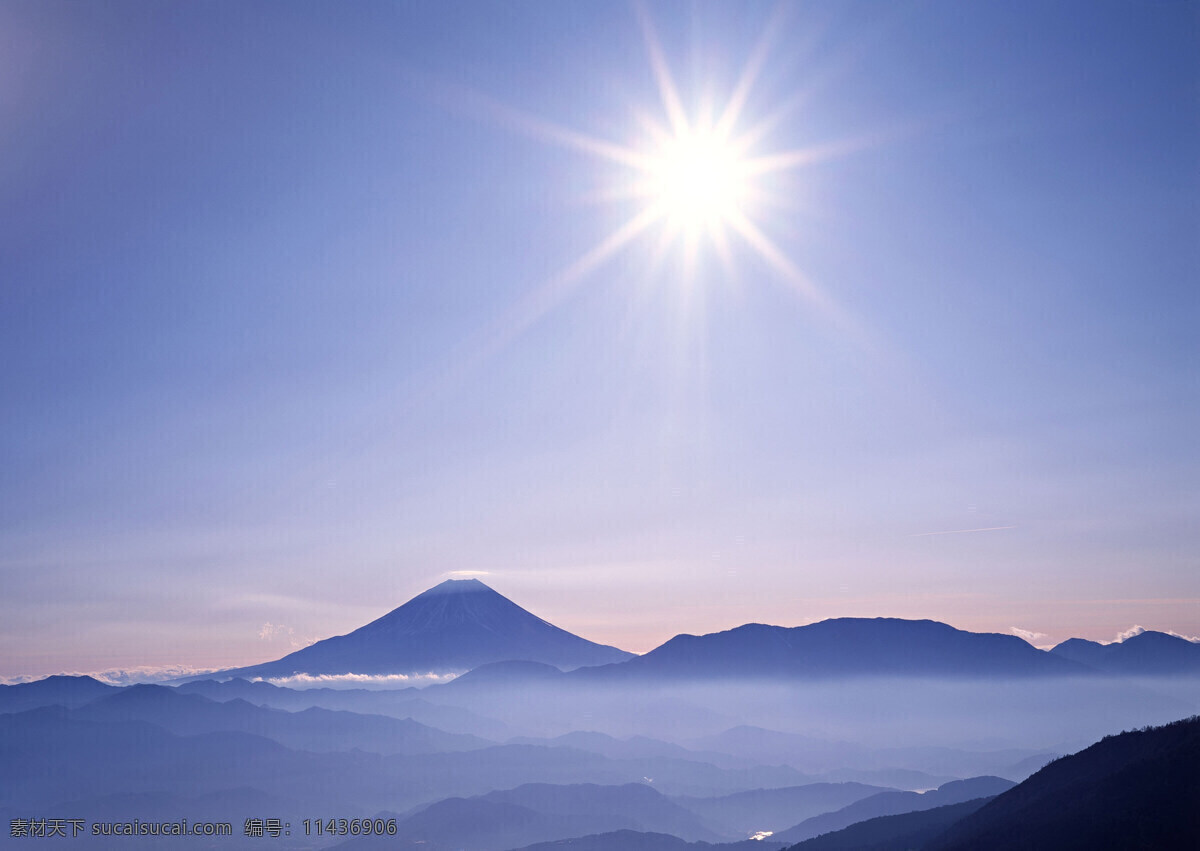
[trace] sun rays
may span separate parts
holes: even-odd
[[[769,21],[737,73],[735,83],[723,94],[711,89],[684,90],[676,78],[648,12],[635,5],[655,97],[635,108],[625,133],[607,137],[520,110],[475,91],[455,90],[450,96],[454,106],[487,115],[491,120],[540,142],[579,152],[594,162],[596,175],[606,180],[594,197],[622,215],[611,229],[506,311],[460,360],[457,369],[468,369],[491,357],[553,311],[610,261],[639,244],[650,246],[647,280],[670,263],[674,289],[688,299],[702,283],[739,278],[756,265],[755,278],[785,288],[812,314],[843,337],[865,345],[863,330],[813,281],[771,234],[795,205],[786,191],[793,174],[861,147],[861,141],[792,146],[773,144],[798,100],[794,93],[769,92],[760,80],[784,21],[779,13]],[[772,108],[752,116],[752,105],[774,102]]]

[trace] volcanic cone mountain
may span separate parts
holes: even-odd
[[[633,655],[617,648],[593,643],[540,619],[476,579],[445,581],[374,621],[346,635],[328,638],[273,662],[220,672],[228,676],[273,678],[304,674],[316,675],[359,674],[415,674],[465,671],[487,663],[515,660],[535,661],[566,669],[624,661]]]

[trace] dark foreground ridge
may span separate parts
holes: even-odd
[[[930,809],[865,819],[787,847],[786,851],[1020,851],[1027,849],[1054,849],[1058,851],[1122,851],[1129,849],[1194,849],[1200,839],[1200,716],[1162,726],[1110,736],[1074,755],[1058,759],[1004,793]]]
[[[1163,726],[1109,736],[1079,753],[1055,761],[953,826],[944,835],[924,846],[925,851],[1012,851],[1016,849],[1043,848],[1073,851],[1104,849],[1195,849],[1200,841],[1200,715]]]
[[[839,830],[823,834],[789,847],[785,851],[914,851],[941,834],[948,828],[991,801],[991,796],[959,803],[864,820]]]

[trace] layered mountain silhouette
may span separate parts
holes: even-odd
[[[979,777],[963,780],[953,781],[923,793],[896,790],[881,792],[854,802],[840,809],[811,817],[786,830],[777,832],[773,838],[786,843],[799,842],[833,832],[870,819],[931,809],[997,795],[1014,787],[1016,783],[999,777]]]
[[[639,793],[658,800],[652,788],[642,786],[648,771],[666,795],[702,786],[719,795],[778,779],[793,786],[802,779],[796,772],[761,768],[735,772],[692,761],[657,759],[612,759],[571,748],[502,745],[472,750],[420,752],[437,739],[456,748],[475,743],[410,724],[384,725],[386,719],[363,717],[361,735],[353,729],[354,718],[341,716],[342,729],[320,730],[331,720],[326,714],[258,712],[248,705],[207,706],[193,699],[170,704],[154,691],[141,691],[112,704],[107,697],[76,710],[53,705],[0,716],[0,805],[8,812],[48,811],[65,802],[89,818],[179,818],[176,803],[226,795],[242,802],[223,818],[255,816],[252,798],[236,792],[244,788],[276,800],[272,812],[294,814],[331,810],[350,818],[368,817],[385,810],[395,813],[453,797],[479,796],[532,783],[616,785],[638,784]],[[615,829],[610,821],[582,828],[583,832]],[[361,745],[381,731],[385,735],[367,751]],[[346,747],[336,751],[306,749],[339,744]],[[222,729],[196,733],[170,731],[163,724],[181,731]],[[507,806],[520,804],[508,799],[494,802]],[[516,840],[512,847],[537,840]]]
[[[15,813],[66,813],[93,821],[199,819],[234,822],[269,815],[294,819],[318,812],[396,821],[395,836],[315,836],[308,847],[411,847],[431,851],[577,848],[583,851],[765,851],[797,840],[814,849],[1171,848],[1200,835],[1199,721],[1118,736],[1044,768],[1048,745],[1065,752],[1110,731],[1194,714],[1198,645],[1170,634],[1144,632],[1113,646],[1073,640],[1044,652],[1011,635],[969,633],[934,621],[844,618],[792,628],[752,624],[704,636],[679,635],[642,657],[587,641],[545,622],[474,579],[442,583],[364,627],[270,662],[180,684],[115,687],[91,678],[60,676],[0,689],[0,807]],[[284,688],[260,679],[302,674],[414,674],[460,672],[450,683],[388,691]],[[122,837],[109,836],[88,847],[123,848]],[[245,835],[229,847],[255,847],[261,840]]]
[[[508,661],[536,662],[562,669],[617,663],[633,655],[611,646],[593,643],[542,620],[475,579],[448,580],[428,590],[380,618],[348,634],[325,639],[272,662],[220,672],[216,676],[280,678],[301,674],[316,675],[366,674],[375,675],[462,672],[490,663]]]
[[[1139,675],[1150,676],[1186,673],[1200,673],[1200,644],[1177,636],[1155,631],[1144,631],[1121,642],[1104,644],[1077,638],[1069,639],[1054,647],[1050,652],[1055,655],[1087,666],[1102,672],[1121,675]]]
[[[238,699],[252,704],[291,711],[297,711],[317,707],[332,710],[406,718],[456,733],[467,733],[494,740],[510,739],[512,732],[502,722],[481,716],[464,708],[432,703],[419,696],[421,692],[414,688],[391,690],[326,688],[290,689],[259,680],[252,682],[241,677],[223,681],[208,679],[187,682],[175,687],[180,693],[199,694],[221,703]],[[0,687],[0,700],[4,691]]]
[[[399,822],[395,837],[372,837],[346,843],[345,848],[394,848],[412,845],[435,851],[454,851],[463,847],[478,851],[502,851],[536,843],[622,830],[661,832],[687,841],[719,839],[693,814],[645,784],[633,783],[616,786],[591,784],[528,784],[468,798],[456,797],[440,801]]]
[[[1024,677],[1086,673],[1090,670],[1077,662],[1039,650],[1016,636],[962,631],[934,620],[840,618],[792,628],[750,623],[724,632],[700,636],[679,635],[641,657],[593,671],[578,671],[578,676],[621,676],[677,679],[877,676]]]
[[[88,676],[78,676],[56,675],[32,682],[0,686],[0,713],[18,712],[43,706],[56,705],[71,707],[82,705],[102,696],[119,692],[119,687],[108,685]]]
[[[314,752],[359,751],[389,754],[421,754],[473,750],[497,744],[474,736],[450,733],[412,720],[312,707],[293,712],[256,705],[239,698],[218,702],[197,694],[182,693],[173,688],[155,685],[137,685],[119,690],[72,711],[70,717],[77,720],[114,723],[138,721],[151,723],[175,735],[186,736],[226,731],[249,733],[276,741],[290,748]]]
[[[841,809],[879,794],[898,790],[858,783],[829,783],[820,782],[796,786],[747,790],[724,796],[703,798],[687,796],[675,797],[676,802],[714,823],[724,825],[740,834],[749,836],[762,831],[780,831],[796,823],[821,814]]]

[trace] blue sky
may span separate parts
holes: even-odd
[[[643,652],[680,632],[708,632],[751,621],[793,625],[836,616],[932,617],[969,629],[1109,640],[1135,624],[1200,635],[1200,365],[1194,331],[1200,318],[1200,15],[1193,4],[1096,2],[763,4],[473,3],[0,3],[0,626],[6,676],[163,665],[212,667],[261,661],[369,621],[444,578],[470,571],[539,615],[592,639]],[[748,67],[756,67],[734,134],[756,130],[745,157],[801,152],[804,163],[756,175],[746,215],[776,254],[729,228],[689,240],[658,220],[592,264],[599,246],[646,211],[648,200],[622,193],[640,173],[595,151],[602,144],[644,156],[668,114],[652,59],[658,50],[689,122],[723,111]]]

